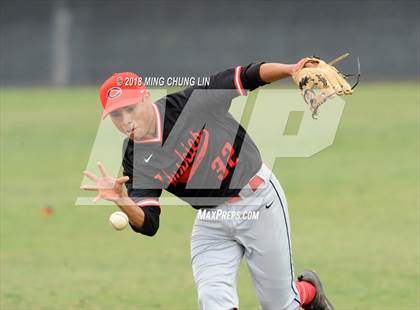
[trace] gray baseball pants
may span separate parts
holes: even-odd
[[[291,250],[290,229],[287,202],[282,188],[272,171],[263,164],[257,175],[263,179],[264,183],[254,192],[248,188],[244,188],[239,195],[243,198],[238,202],[222,204],[215,208],[207,208],[199,210],[193,227],[191,242],[191,256],[193,273],[198,292],[198,299],[200,310],[223,310],[239,308],[239,303],[236,285],[237,275],[243,256],[250,271],[260,304],[264,310],[299,309],[299,295],[293,281],[294,275]]]

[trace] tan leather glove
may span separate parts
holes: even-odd
[[[332,97],[335,95],[351,95],[353,91],[346,79],[344,75],[339,72],[335,67],[316,57],[307,57],[298,62],[292,76],[293,79],[300,89],[305,102],[309,105],[313,119],[318,113],[318,109],[327,99]],[[343,55],[330,63],[335,63],[347,55]],[[320,91],[315,91],[316,88]]]

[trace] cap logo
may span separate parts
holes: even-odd
[[[116,81],[118,86],[122,86],[123,82],[123,80],[121,76],[119,77],[118,77]]]
[[[107,98],[112,99],[114,99],[118,97],[122,94],[122,92],[121,88],[117,87],[113,87],[109,89],[107,94]]]

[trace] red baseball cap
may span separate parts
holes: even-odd
[[[137,74],[130,72],[124,72],[120,73],[115,73],[104,82],[100,88],[100,99],[104,110],[102,114],[102,118],[105,118],[109,113],[122,107],[123,107],[139,103],[140,99],[145,95],[147,88],[142,82],[141,78]]]

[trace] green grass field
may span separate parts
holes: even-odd
[[[189,241],[195,211],[189,207],[163,208],[160,231],[153,239],[127,231],[117,232],[108,225],[108,217],[117,207],[101,206],[74,206],[76,197],[85,195],[79,188],[82,171],[86,166],[100,119],[99,101],[95,89],[45,90],[1,90],[1,282],[0,309],[196,309],[196,294],[190,266]],[[276,161],[275,170],[288,196],[291,220],[295,270],[311,267],[319,272],[337,309],[419,309],[419,88],[415,83],[362,84],[354,96],[348,98],[334,145],[310,158],[281,158]],[[249,274],[244,264],[239,276],[240,309],[259,309]],[[53,217],[45,217],[41,210],[48,205],[55,209]]]

